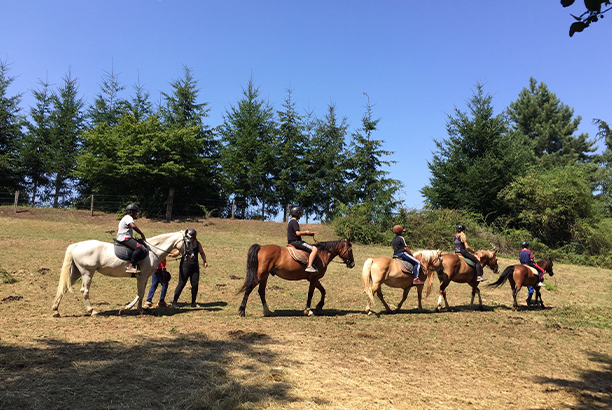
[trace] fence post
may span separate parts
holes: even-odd
[[[166,214],[166,222],[170,222],[172,214],[173,201],[174,195],[174,189],[172,186],[169,190],[167,205]]]
[[[90,204],[91,215],[93,218],[94,214],[94,196],[92,193],[91,198],[91,206]]]
[[[235,217],[235,199],[232,200],[231,218],[232,219],[236,218]]]
[[[19,190],[17,190],[15,191],[14,204],[14,213],[17,213],[17,207],[19,195]]]

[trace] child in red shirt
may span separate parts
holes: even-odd
[[[161,283],[162,287],[161,288],[160,298],[159,303],[155,306],[160,307],[165,307],[170,306],[165,302],[165,298],[167,291],[168,287],[168,283],[171,278],[170,273],[166,269],[166,259],[164,258],[158,265],[155,273],[152,277],[152,283],[148,295],[147,300],[144,306],[147,307],[153,307],[152,299],[156,290],[158,285]]]

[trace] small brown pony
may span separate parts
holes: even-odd
[[[472,295],[470,304],[470,308],[473,308],[475,295],[478,295],[479,303],[479,310],[483,309],[482,301],[478,287],[479,283],[476,279],[477,277],[475,268],[467,264],[462,256],[454,254],[443,254],[443,269],[438,271],[438,277],[440,281],[440,294],[438,300],[438,305],[436,310],[439,312],[442,308],[441,304],[443,298],[448,311],[450,308],[446,296],[446,289],[451,281],[459,283],[468,283],[472,288]],[[496,252],[498,251],[480,250],[473,254],[479,258],[482,266],[487,266],[492,269],[494,273],[499,273]],[[429,295],[431,288],[431,283],[430,281],[426,295]]]
[[[529,266],[518,264],[520,265],[512,265],[507,267],[500,276],[498,280],[494,283],[489,284],[490,287],[499,287],[507,280],[509,280],[513,294],[513,311],[520,310],[517,301],[517,295],[522,286],[533,286],[536,293],[535,302],[536,306],[539,299],[541,308],[545,308],[542,299],[540,290],[538,286],[536,286],[539,281],[539,273],[534,273]],[[553,267],[553,263],[551,259],[545,259],[536,263],[542,269],[551,276],[554,276]]]
[[[418,310],[423,313],[422,303],[421,305],[423,285],[414,285],[413,282],[413,276],[402,272],[399,262],[389,257],[379,257],[374,259],[370,258],[365,261],[362,273],[362,279],[365,291],[368,298],[368,302],[365,310],[368,315],[374,313],[371,308],[374,306],[374,294],[375,292],[389,314],[392,310],[383,298],[382,289],[383,283],[390,287],[405,289],[402,298],[395,311],[398,312],[406,299],[410,290],[414,286],[417,288],[418,298]],[[424,280],[427,275],[427,280],[432,281],[432,273],[438,270],[442,264],[442,250],[427,250],[414,253],[414,256],[422,262],[423,271],[419,273],[419,279]]]
[[[254,288],[259,285],[258,291],[263,307],[263,316],[271,316],[272,312],[268,308],[265,297],[265,289],[270,274],[275,275],[287,280],[298,280],[307,279],[310,283],[308,294],[307,303],[304,314],[310,316],[314,314],[310,307],[315,287],[321,292],[321,299],[315,310],[320,313],[324,305],[325,291],[319,280],[325,275],[328,264],[337,256],[341,258],[348,268],[353,268],[355,264],[350,240],[346,239],[339,241],[317,242],[318,252],[318,258],[314,265],[319,269],[317,273],[308,274],[305,270],[306,266],[294,260],[286,247],[275,245],[267,245],[261,246],[257,244],[252,245],[248,251],[246,275],[244,283],[238,293],[244,292],[244,297],[239,309],[239,316],[244,317],[248,297]]]

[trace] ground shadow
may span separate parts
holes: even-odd
[[[363,313],[363,310],[351,310],[329,309],[324,309],[319,312],[313,311],[316,316],[323,316],[328,317],[343,316]],[[286,310],[281,309],[273,311],[273,316],[282,317],[299,317],[304,316],[304,309],[296,309]]]
[[[65,340],[53,339],[38,340],[34,347],[0,343],[0,409],[66,409],[70,408],[103,409],[208,409],[212,408],[227,409],[255,405],[263,400],[267,403],[271,400],[282,408],[300,400],[291,394],[292,387],[284,373],[278,369],[287,358],[281,358],[266,348],[267,344],[279,342],[262,333],[237,331],[227,333],[225,340],[211,340],[204,334],[177,335],[171,338],[144,337],[138,344],[128,344],[117,341],[87,342],[70,343]],[[248,373],[255,377],[236,377],[228,369],[231,363],[241,374]]]
[[[586,351],[589,361],[599,364],[599,369],[583,369],[579,380],[572,380],[535,376],[534,382],[541,385],[552,385],[556,387],[546,389],[545,392],[553,392],[557,390],[562,389],[572,395],[576,398],[577,404],[573,406],[568,405],[567,407],[576,410],[612,408],[612,357],[608,355],[591,351]]]

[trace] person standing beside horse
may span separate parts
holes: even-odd
[[[478,282],[486,280],[483,276],[482,266],[479,259],[467,251],[475,252],[475,250],[468,245],[467,241],[467,237],[465,233],[466,227],[462,224],[458,224],[456,228],[457,233],[454,238],[455,254],[459,254],[464,257],[468,259],[474,263]]]
[[[167,307],[168,305],[165,301],[165,297],[167,292],[169,280],[171,279],[171,275],[166,269],[166,258],[164,258],[157,267],[155,272],[152,276],[152,282],[149,291],[146,303],[143,305],[148,308],[153,307],[152,300],[153,297],[158,285],[160,284],[162,285],[160,295],[160,300],[156,307]]]
[[[134,274],[139,272],[136,266],[136,262],[144,258],[147,251],[144,247],[133,238],[133,230],[134,230],[141,235],[143,241],[146,240],[144,233],[137,227],[134,221],[137,217],[139,210],[138,205],[131,203],[126,208],[126,215],[119,221],[116,240],[133,251],[126,272]]]
[[[198,293],[200,270],[199,271],[198,254],[201,256],[203,268],[207,268],[209,266],[201,243],[196,239],[197,233],[195,229],[191,228],[187,230],[187,237],[190,241],[193,252],[191,253],[185,253],[181,259],[179,270],[179,280],[174,295],[173,301],[171,305],[172,308],[178,308],[178,299],[188,280],[190,281],[191,287],[191,307],[197,307],[196,298]],[[175,257],[179,255],[179,251],[177,251],[167,256],[171,257]]]
[[[419,279],[419,273],[421,269],[421,264],[419,260],[413,256],[411,252],[407,247],[404,237],[402,235],[405,231],[401,225],[396,225],[391,229],[396,236],[392,241],[393,256],[407,261],[413,265],[413,284],[424,284],[425,282]]]
[[[544,286],[543,281],[544,270],[539,266],[535,264],[534,257],[532,251],[528,249],[529,245],[528,241],[523,241],[521,244],[522,249],[519,253],[519,261],[521,264],[529,266],[535,268],[538,273],[539,273],[538,278],[539,281],[536,286],[540,287]]]
[[[290,210],[291,217],[288,224],[287,233],[287,238],[288,244],[296,248],[307,252],[310,254],[307,266],[305,271],[309,273],[315,273],[319,270],[313,265],[318,251],[317,247],[301,240],[301,236],[314,236],[317,232],[310,232],[310,230],[304,231],[300,231],[300,229],[298,221],[303,214],[302,208],[298,206],[294,206]]]

